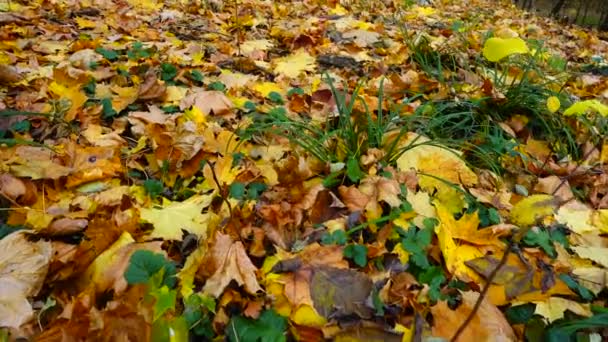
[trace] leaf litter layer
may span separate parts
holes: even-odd
[[[132,0],[120,1],[12,1],[0,4],[1,33],[0,172],[0,335],[3,339],[60,340],[208,340],[220,336],[232,341],[419,340],[435,337],[450,340],[561,340],[577,337],[605,339],[608,262],[608,176],[607,37],[525,13],[509,4],[490,1],[441,1],[421,6],[410,1],[290,2],[249,1],[223,2]]]

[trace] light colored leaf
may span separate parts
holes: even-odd
[[[53,251],[50,243],[44,240],[29,241],[25,231],[17,231],[0,240],[0,327],[10,327],[17,328],[33,318],[33,310],[27,298],[34,296],[39,292],[47,273],[49,264]]]
[[[314,71],[316,67],[316,63],[315,58],[303,50],[300,50],[289,56],[282,58],[278,59],[275,69],[274,69],[276,73],[284,75],[291,78],[296,78],[302,73],[306,71],[310,72]]]
[[[504,58],[514,54],[525,54],[529,52],[529,50],[525,42],[520,38],[502,38],[492,37],[487,40],[484,45],[483,50],[483,54],[485,58],[492,62],[497,62]]]
[[[535,313],[542,316],[547,319],[550,323],[556,320],[563,318],[566,310],[570,311],[580,316],[589,317],[592,315],[589,304],[583,304],[563,298],[557,297],[552,297],[545,301],[535,303],[536,305]]]
[[[571,115],[582,115],[586,113],[591,110],[595,111],[604,116],[608,116],[608,106],[604,104],[597,100],[587,100],[583,101],[580,101],[572,105],[564,111],[564,115],[568,116]]]
[[[191,197],[185,201],[181,202],[174,202],[166,201],[166,204],[161,208],[141,208],[140,213],[141,219],[154,225],[154,229],[150,235],[150,238],[162,238],[166,240],[182,240],[182,229],[203,238],[207,237],[207,227],[212,214],[202,214],[202,209],[210,205],[214,195],[199,195]]]

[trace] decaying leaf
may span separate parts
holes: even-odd
[[[36,242],[28,240],[26,232],[15,232],[0,240],[0,313],[0,326],[5,327],[19,328],[22,324],[26,323],[33,318],[33,310],[28,300],[32,296],[36,295],[41,288],[45,279],[53,250],[49,242],[42,240]]]
[[[211,258],[210,262],[214,264],[215,272],[206,282],[203,290],[215,297],[219,297],[229,283],[234,280],[239,285],[243,286],[248,293],[255,295],[257,291],[261,290],[256,277],[257,268],[253,265],[240,241],[234,242],[229,236],[218,233],[210,250]]]
[[[476,313],[471,322],[463,332],[458,341],[470,341],[475,340],[514,341],[518,340],[513,330],[506,320],[504,316],[497,307],[487,301],[483,301],[479,309]],[[462,303],[454,310],[450,309],[445,301],[438,302],[435,306],[431,307],[431,312],[435,320],[443,323],[433,326],[432,332],[435,337],[441,337],[447,339],[452,338],[456,330],[469,315],[479,295],[478,293],[470,292],[462,292]]]

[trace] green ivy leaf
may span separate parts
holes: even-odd
[[[164,188],[163,184],[161,181],[153,179],[148,179],[144,181],[143,186],[145,191],[151,198],[155,198],[161,194],[163,192]]]
[[[214,81],[216,82],[213,82],[208,85],[208,89],[211,90],[219,91],[223,92],[226,90],[226,86],[222,83],[218,81]]]
[[[530,303],[526,303],[526,304],[514,306],[509,307],[505,312],[505,315],[510,324],[522,324],[527,322],[531,319],[534,314],[535,309],[537,305]]]
[[[265,310],[257,320],[248,319],[240,315],[232,317],[226,328],[226,335],[230,341],[235,342],[245,341],[252,342],[286,342],[285,331],[287,327],[287,319],[279,315],[273,310]]]
[[[367,264],[367,254],[368,248],[364,245],[357,244],[353,244],[345,247],[343,252],[344,256],[348,258],[353,260],[356,265],[363,267]]]
[[[101,100],[102,108],[102,117],[105,119],[111,118],[119,114],[114,110],[112,106],[112,102],[111,98],[105,98]]]
[[[175,265],[161,254],[154,253],[147,250],[138,250],[132,254],[129,265],[124,275],[128,284],[148,284],[151,278],[160,272],[163,272],[160,282],[159,287],[165,285],[171,288],[175,286],[176,280],[175,276],[176,272]]]
[[[586,301],[591,301],[595,297],[593,293],[588,289],[585,287],[581,285],[571,276],[567,274],[560,274],[559,277],[569,288],[578,293],[581,297],[583,299]]]
[[[284,102],[281,95],[277,92],[273,91],[268,94],[267,98],[271,101],[275,103],[280,104],[282,105]]]
[[[547,231],[538,229],[537,231],[531,230],[524,236],[524,243],[530,246],[538,246],[542,248],[550,257],[555,258],[556,256],[556,252],[553,243],[549,234]]]
[[[235,182],[230,185],[229,189],[229,193],[230,197],[240,200],[244,198],[245,194],[245,184],[241,182]]]
[[[178,73],[178,69],[173,64],[167,63],[162,63],[161,66],[161,79],[166,82],[172,80],[176,77]]]
[[[247,194],[247,198],[251,200],[257,200],[262,193],[268,188],[266,184],[257,182],[253,182],[248,185]]]
[[[204,79],[204,77],[202,73],[198,70],[193,70],[189,73],[191,79],[200,83],[202,83]]]
[[[119,55],[116,51],[108,49],[104,49],[104,48],[99,47],[95,49],[95,51],[103,56],[103,57],[109,61],[115,61],[118,59]]]

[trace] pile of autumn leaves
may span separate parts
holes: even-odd
[[[156,62],[156,49],[140,43],[108,45],[82,38],[69,48],[58,41],[44,41],[32,48],[15,41],[3,56],[21,61],[32,52],[44,55],[24,79],[11,79],[8,85],[24,91],[2,105],[21,106],[28,100],[35,102],[27,111],[57,114],[63,105],[62,118],[33,117],[29,131],[10,127],[13,137],[36,143],[1,147],[0,191],[9,209],[0,245],[0,325],[15,334],[54,341],[57,337],[162,340],[171,330],[180,341],[190,333],[208,337],[225,334],[232,340],[282,340],[288,332],[297,339],[345,338],[409,341],[414,333],[449,339],[471,311],[487,278],[505,252],[505,241],[521,230],[522,250],[511,255],[492,281],[487,296],[460,339],[519,339],[524,325],[511,326],[499,308],[532,306],[543,323],[558,321],[570,312],[583,317],[593,316],[590,301],[604,306],[608,263],[608,205],[592,207],[575,199],[568,182],[557,176],[539,176],[525,182],[502,180],[486,170],[472,170],[455,151],[411,132],[400,137],[399,147],[418,142],[398,157],[394,166],[382,166],[383,150],[367,150],[360,161],[365,173],[360,182],[326,187],[326,174],[346,167],[342,162],[327,166],[293,147],[282,137],[267,138],[263,144],[239,141],[234,134],[238,114],[253,107],[264,114],[283,102],[291,110],[303,107],[312,97],[316,115],[335,115],[336,100],[318,78],[302,81],[315,67],[315,58],[302,50],[271,64],[282,83],[260,81],[246,73],[225,71],[211,82],[203,81],[201,71],[182,72],[162,62],[160,76],[151,71],[137,74],[140,62]],[[159,33],[136,25],[137,13],[163,8],[157,1],[130,0],[124,12],[107,15],[109,28],[83,16],[74,19],[78,28],[101,37],[126,24],[138,38],[156,39]],[[372,24],[354,19],[337,3],[327,13],[343,16],[339,24],[355,42],[349,52],[360,57],[380,39]],[[480,55],[497,64],[513,55],[530,53],[528,45],[513,31],[505,30],[503,35],[486,40]],[[580,101],[563,110],[557,98],[547,98],[547,110],[558,115],[608,114],[608,108],[597,100]],[[505,161],[522,167],[531,160],[546,160],[552,153],[548,143],[530,138],[521,145],[521,157]],[[204,71],[214,63],[201,62],[204,51],[181,49],[183,43],[170,39],[171,52]],[[251,58],[264,59],[270,40],[250,39],[241,45]],[[413,87],[425,78],[412,71],[386,82],[387,88]],[[608,145],[604,144],[585,163],[603,166],[608,162]],[[413,6],[409,18],[424,22],[436,12],[433,8]],[[262,98],[250,101],[246,92],[230,91],[248,85]],[[298,91],[288,92],[291,78],[307,84]],[[571,172],[592,168],[570,163]],[[249,15],[244,25],[255,26],[257,17]],[[75,132],[69,129],[76,119],[82,124]],[[17,17],[10,28],[20,34]],[[378,102],[374,95],[364,93],[366,100]],[[316,39],[311,31],[299,40]],[[168,18],[177,15],[169,10],[161,12]],[[289,11],[279,5],[273,14]],[[24,8],[22,16],[32,15],[32,9]],[[52,98],[38,102],[40,93]],[[256,63],[256,68],[267,68],[270,64]],[[148,106],[128,109],[138,102]],[[219,50],[230,48],[218,42]],[[64,28],[57,24],[58,37]]]

